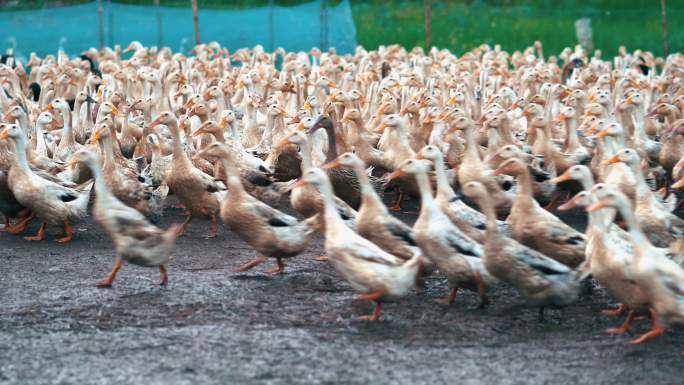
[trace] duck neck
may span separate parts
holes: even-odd
[[[226,183],[228,190],[232,197],[242,196],[245,192],[241,179],[239,175],[239,170],[225,157],[220,159],[221,164],[226,172]]]
[[[482,202],[478,202],[485,216],[486,220],[486,236],[485,241],[493,237],[497,237],[500,235],[499,233],[496,214],[495,208],[490,199],[485,198],[480,200]]]
[[[326,162],[332,161],[334,159],[338,157],[337,150],[337,143],[336,139],[334,126],[331,121],[331,123],[325,127],[327,134],[328,138],[328,151],[327,155]]]
[[[566,130],[565,151],[570,152],[577,149],[581,147],[581,145],[576,128],[577,128],[577,124],[576,119],[573,117],[567,120]]]
[[[180,137],[180,131],[176,122],[172,122],[169,127],[172,135],[173,145],[173,160],[187,164],[191,163],[190,162],[183,148]]]
[[[104,175],[102,170],[100,166],[95,162],[88,162],[87,164],[91,171],[93,175],[94,179],[94,185],[96,193],[96,201],[110,200],[113,196],[107,187],[104,179]]]
[[[518,180],[518,197],[523,197],[533,199],[532,197],[533,193],[531,177],[530,173],[526,166],[522,165],[516,176]]]
[[[415,174],[416,181],[419,188],[421,200],[421,214],[425,208],[427,213],[427,211],[435,205],[434,198],[432,194],[432,191],[427,173],[422,171]]]
[[[480,156],[478,150],[478,145],[475,136],[474,127],[471,125],[467,126],[464,131],[466,142],[466,150],[465,157],[472,161],[481,162]]]
[[[442,198],[442,196],[448,200],[455,196],[453,189],[449,185],[446,174],[444,160],[442,156],[437,156],[433,161],[436,176],[437,184],[437,196]]]
[[[360,185],[362,197],[362,202],[361,207],[366,206],[370,204],[374,206],[380,206],[384,207],[384,205],[374,189],[366,172],[363,166],[359,165],[354,167],[354,170]]]
[[[313,167],[312,161],[311,150],[311,145],[309,141],[310,140],[306,140],[300,144],[300,155],[302,160],[301,163],[301,171],[303,175],[307,171]]]
[[[16,160],[16,164],[25,172],[31,172],[26,152],[26,140],[22,135],[22,137],[14,139]]]

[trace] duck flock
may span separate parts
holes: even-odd
[[[110,288],[123,262],[159,269],[162,286],[169,280],[165,266],[176,241],[197,216],[211,220],[207,238],[216,237],[221,222],[257,251],[255,260],[235,270],[244,272],[272,259],[276,264],[268,273],[283,273],[286,259],[303,253],[315,231],[324,236],[326,254],[315,259],[328,262],[362,298],[377,304],[368,321],[380,318],[381,303],[409,295],[425,276],[438,271],[448,277],[449,293],[438,302],[452,304],[459,289],[477,292],[484,307],[489,303],[487,292],[498,284],[511,286],[544,317],[544,308],[560,308],[575,303],[586,281],[593,280],[621,305],[604,313],[626,316],[623,324],[607,333],[626,333],[635,317],[650,317],[652,329],[630,343],[637,344],[663,334],[666,327],[684,323],[684,222],[676,214],[679,204],[677,189],[684,188],[684,54],[658,58],[649,52],[620,50],[617,56],[605,60],[598,50],[591,56],[579,46],[546,58],[539,43],[513,54],[485,44],[459,56],[447,50],[384,46],[373,52],[359,47],[354,53],[265,51],[261,46],[230,52],[216,43],[197,45],[190,56],[135,42],[125,49],[90,49],[74,59],[61,52],[41,58],[33,53],[27,63],[17,62],[9,51],[0,64],[0,205],[7,233],[22,235],[33,220],[41,227],[26,241],[44,241],[46,233],[56,234],[58,243],[72,240],[74,224],[90,213],[113,242],[117,256],[113,269],[97,286]],[[589,213],[586,234],[568,225],[552,212],[582,207]],[[163,230],[156,225],[171,197],[186,214],[185,221]],[[412,227],[392,215],[409,198],[420,199],[420,210]],[[389,208],[382,202],[387,191],[397,198]]]

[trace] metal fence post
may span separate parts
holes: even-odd
[[[200,35],[199,24],[198,11],[198,7],[197,0],[192,0],[192,4],[193,16],[194,25],[195,37],[196,45],[200,45]]]
[[[158,0],[154,0],[155,11],[156,15],[157,22],[158,38],[157,46],[161,48],[163,45],[163,29],[161,13],[160,8],[160,1]]]
[[[99,47],[101,50],[104,46],[104,22],[103,7],[102,0],[98,0],[97,11],[98,15],[99,33]]]
[[[423,2],[424,8],[425,28],[426,50],[429,51],[432,46],[431,23],[431,11],[430,0],[424,0]]]
[[[320,47],[322,51],[327,50],[328,40],[328,34],[327,11],[327,0],[321,0],[320,5]]]
[[[666,0],[661,0],[661,15],[662,23],[663,45],[663,49],[664,55],[666,58],[669,54],[669,46],[667,29],[666,10]]]

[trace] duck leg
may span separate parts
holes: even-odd
[[[401,211],[401,204],[405,198],[405,194],[401,189],[397,187],[396,189],[397,197],[393,205],[389,207],[388,206],[388,210],[395,211]]]
[[[610,328],[606,330],[606,333],[611,334],[623,334],[629,331],[630,329],[630,325],[633,319],[635,318],[634,311],[629,311],[629,312],[624,322],[621,327],[615,328]]]
[[[315,257],[314,259],[319,262],[325,262],[329,261],[329,257],[325,255],[320,255],[322,256]]]
[[[640,344],[661,335],[665,333],[665,329],[659,322],[657,316],[654,310],[650,310],[652,321],[652,329],[638,338],[629,342],[630,345],[635,345]]]
[[[211,213],[210,217],[211,223],[211,229],[209,233],[204,235],[204,238],[207,239],[215,238],[217,236],[218,228],[219,228],[216,215]]]
[[[481,276],[480,272],[476,271],[474,274],[475,280],[480,298],[480,303],[478,306],[478,308],[482,309],[489,305],[490,301],[486,294],[486,288],[483,280]]]
[[[361,316],[360,318],[361,320],[370,321],[376,321],[379,319],[381,312],[381,304],[378,300],[375,304],[375,307],[372,314],[371,315]]]
[[[35,236],[24,237],[25,240],[30,241],[39,241],[44,240],[46,223],[44,221]]]
[[[71,241],[73,237],[73,228],[69,222],[65,220],[64,225],[64,230],[65,236],[56,240],[59,243],[65,243]]]
[[[602,309],[601,314],[609,316],[619,316],[623,314],[627,309],[627,306],[623,304],[620,304],[618,308],[614,309],[609,309],[603,310]]]
[[[189,223],[193,218],[193,215],[191,214],[189,215],[188,215],[186,219],[181,225],[178,231],[177,236],[178,237],[180,237],[184,235],[186,231],[187,227]]]
[[[434,299],[433,302],[445,305],[449,305],[453,303],[454,302],[457,295],[458,287],[455,287],[451,288],[447,297]]]
[[[260,255],[258,255],[255,259],[234,270],[234,272],[244,272],[249,270],[267,261],[268,259],[267,257]]]
[[[123,260],[119,257],[117,257],[116,261],[112,269],[108,275],[102,280],[98,282],[97,287],[102,288],[110,288],[116,276],[122,265]]]
[[[20,220],[13,226],[7,228],[7,232],[14,235],[22,232],[25,231],[26,227],[35,216],[34,212],[29,212],[27,215]]]
[[[159,285],[162,286],[166,286],[168,283],[168,275],[166,269],[164,265],[160,265],[159,267],[160,275],[160,281]]]
[[[274,267],[276,268],[266,270],[265,272],[271,274],[279,274],[283,273],[285,265],[280,257],[278,257],[277,260],[277,267]]]

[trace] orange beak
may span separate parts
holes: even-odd
[[[68,162],[68,167],[70,168],[74,168],[79,162],[79,160],[77,158],[73,157],[71,157]]]
[[[384,132],[385,128],[386,130],[387,124],[383,123],[382,123],[378,126],[378,131],[380,132]]]
[[[604,137],[608,136],[608,131],[604,130],[600,132],[597,135],[598,138],[606,138]]]
[[[151,128],[156,126],[160,124],[161,124],[160,118],[158,116],[158,118],[152,121],[149,126]]]
[[[295,183],[293,187],[298,187],[300,188],[305,186],[306,184],[306,182],[301,178],[299,178],[296,183]]]
[[[9,137],[9,131],[6,129],[0,132],[0,140],[7,140]]]
[[[93,143],[99,143],[97,142],[101,139],[101,135],[100,130],[96,130],[91,137],[92,144]]]
[[[674,189],[680,189],[684,188],[684,178],[683,178],[681,179],[680,179],[671,186]]]
[[[616,155],[612,157],[603,162],[608,165],[617,163],[621,162],[620,158]]]
[[[407,175],[407,173],[400,169],[393,172],[387,176],[387,180],[390,181]]]
[[[333,160],[321,166],[322,169],[332,169],[337,168],[342,166],[342,164],[337,160]]]
[[[117,107],[112,105],[112,115],[116,117],[120,116],[120,111],[116,108]]]
[[[576,196],[574,197],[565,203],[559,206],[558,205],[558,210],[562,211],[566,211],[573,208],[577,207],[575,199],[576,199]]]
[[[555,184],[556,184],[571,180],[571,177],[568,175],[564,173],[557,177],[552,179],[551,182]]]
[[[587,207],[586,211],[588,212],[592,212],[608,207],[604,203],[599,201]]]
[[[304,109],[307,110],[311,110],[312,108],[312,106],[309,101],[305,101],[304,105],[303,106]]]
[[[421,153],[417,153],[419,154],[416,154],[414,158],[417,160],[421,160],[425,159],[423,154]]]

